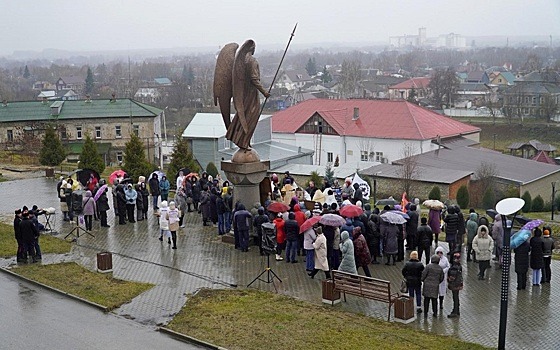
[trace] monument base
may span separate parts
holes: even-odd
[[[228,180],[234,185],[233,198],[235,204],[239,200],[245,207],[248,210],[253,207],[254,203],[260,202],[260,191],[259,187],[260,183],[266,176],[270,165],[270,161],[261,161],[240,163],[232,161],[221,161],[221,168],[225,173]]]

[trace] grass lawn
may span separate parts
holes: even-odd
[[[123,304],[128,302],[138,295],[151,288],[152,284],[127,281],[114,278],[110,275],[90,271],[74,263],[49,264],[48,265],[32,264],[19,266],[11,269],[16,273],[36,281],[85,299],[107,307],[110,310],[118,307]]]
[[[452,338],[415,330],[402,325],[386,322],[361,315],[342,311],[330,307],[317,305],[285,296],[256,290],[215,290],[203,289],[196,295],[189,299],[184,307],[167,327],[173,330],[230,349],[265,349],[269,350],[302,349],[389,349],[487,349],[481,345],[465,342]]]
[[[5,258],[16,256],[17,244],[15,240],[13,226],[4,223],[0,223],[0,257]],[[48,235],[41,235],[40,240],[40,245],[42,254],[47,254],[51,253],[58,254],[62,254],[70,252],[71,247],[71,243]]]

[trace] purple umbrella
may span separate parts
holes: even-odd
[[[320,223],[327,226],[335,226],[335,227],[343,225],[346,221],[344,218],[339,215],[335,214],[327,213],[329,214],[324,214],[319,221],[319,223]]]
[[[537,219],[535,220],[530,221],[524,225],[521,229],[522,230],[527,230],[531,231],[535,228],[539,226],[543,223],[543,220]]]
[[[102,185],[97,191],[94,196],[94,200],[97,201],[99,198],[104,192],[107,189],[108,185],[106,184],[104,185]]]
[[[399,210],[392,210],[389,212],[393,212],[403,217],[403,218],[408,220],[410,218],[409,215]]]

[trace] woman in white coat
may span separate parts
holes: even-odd
[[[443,247],[439,246],[438,246],[435,251],[436,255],[440,258],[439,263],[440,267],[442,268],[444,273],[444,277],[443,281],[439,284],[439,304],[440,302],[439,308],[443,310],[443,304],[444,296],[446,295],[447,287],[447,273],[450,267],[449,261],[448,260],[444,253]]]
[[[327,279],[331,278],[330,274],[328,261],[327,256],[327,244],[326,237],[323,235],[321,226],[316,229],[317,239],[313,242],[314,254],[314,270],[308,274],[312,278],[312,280],[319,270],[323,270]]]

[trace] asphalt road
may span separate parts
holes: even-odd
[[[69,298],[10,276],[0,273],[0,308],[1,318],[0,327],[0,349],[55,349],[60,350],[69,349],[97,349],[101,350],[114,349],[124,350],[129,349],[137,350],[142,349],[202,349],[193,345],[176,340],[151,328],[110,313],[106,314],[96,309]]]

